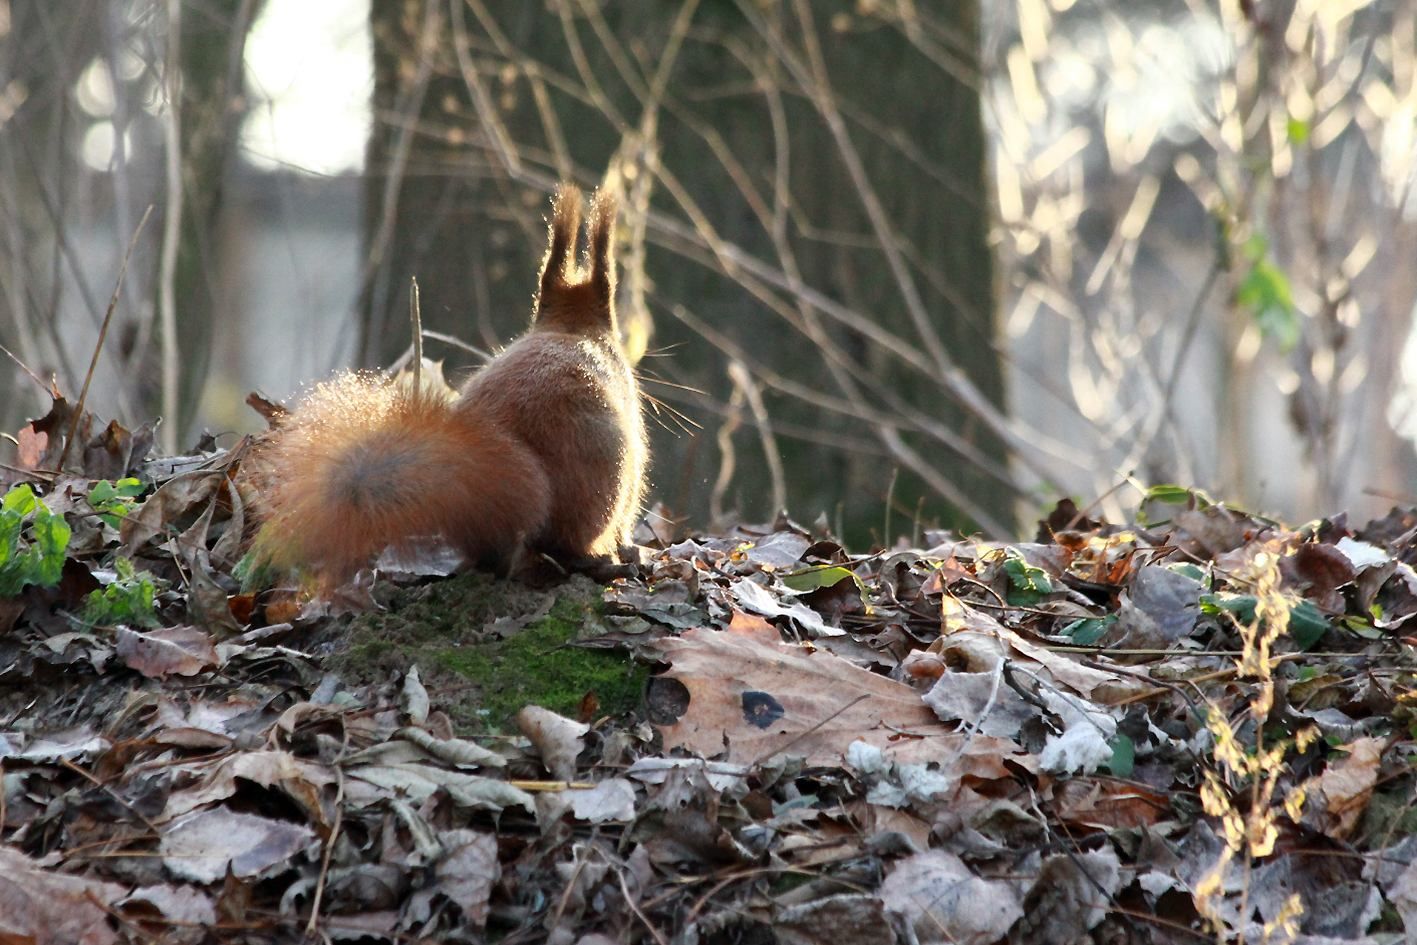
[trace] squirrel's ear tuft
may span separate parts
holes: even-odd
[[[603,186],[593,195],[589,217],[589,281],[608,303],[613,296],[615,285],[614,230],[617,211],[617,198],[613,189]]]
[[[549,291],[567,284],[569,273],[568,264],[573,261],[575,247],[577,242],[582,210],[582,193],[574,184],[564,183],[558,187],[553,199],[548,248],[541,272],[540,283],[543,296]]]

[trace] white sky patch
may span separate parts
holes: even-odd
[[[318,2],[266,4],[250,32],[245,53],[247,92],[253,102],[240,138],[246,158],[257,167],[268,170],[285,169],[319,175],[332,175],[361,171],[369,125],[372,84],[372,54],[368,26],[369,0],[322,0]]]

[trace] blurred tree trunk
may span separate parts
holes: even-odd
[[[65,185],[76,164],[70,142],[74,134],[72,85],[82,63],[99,51],[101,36],[91,25],[103,12],[97,0],[84,0],[58,10],[47,0],[10,0],[0,33],[0,208],[0,314],[0,340],[41,377],[56,376],[64,390],[75,391],[82,380],[83,356],[77,356],[61,341],[58,315],[64,263],[59,243],[72,190]],[[46,396],[21,372],[9,369],[4,376],[13,379],[0,386],[0,419],[8,430],[21,417],[49,409]]]
[[[246,40],[263,0],[206,0],[202,3],[183,3],[179,51],[181,75],[180,136],[183,207],[174,283],[180,371],[178,417],[168,419],[177,424],[179,447],[187,446],[183,440],[196,412],[210,365],[215,303],[220,278],[216,242],[226,185],[244,112],[244,53]]]
[[[1004,376],[997,346],[994,258],[988,242],[992,203],[980,93],[978,1],[934,5],[937,26],[953,34],[949,67],[913,48],[902,31],[833,28],[837,4],[812,4],[828,76],[843,113],[859,123],[851,137],[906,258],[913,282],[948,355],[993,405],[1004,408]],[[876,500],[846,507],[846,530],[859,537],[867,529],[888,544],[896,535],[879,533],[889,518],[892,533],[909,535],[916,519],[967,528],[976,526],[967,513],[929,495],[927,485],[903,468],[894,486],[889,514],[880,512],[893,476],[882,460],[839,451],[834,459],[816,447],[796,450],[794,482],[812,483],[827,462],[839,469],[809,508],[826,507],[833,497],[865,495]],[[829,237],[803,246],[800,256],[807,282],[824,287],[904,338],[924,344],[903,304],[901,287],[880,252],[870,253]],[[805,216],[828,234],[868,236],[874,232],[857,187],[823,121],[800,121],[793,153],[795,190]],[[1002,470],[1009,461],[1004,447],[970,412],[943,396],[938,381],[895,370],[885,352],[859,338],[849,341],[881,384],[912,408],[937,417]],[[948,452],[923,445],[908,435],[903,438],[990,518],[1011,525],[1014,497],[986,472]],[[908,142],[908,156],[898,144]]]

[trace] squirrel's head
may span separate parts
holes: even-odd
[[[574,184],[562,184],[554,195],[547,252],[541,271],[532,324],[538,329],[581,334],[617,333],[614,299],[616,285],[613,231],[616,214],[616,198],[607,188],[600,188],[591,199],[588,220],[588,250],[584,266],[577,263],[576,254],[583,203],[581,191]]]

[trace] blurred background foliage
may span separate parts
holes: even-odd
[[[159,414],[168,449],[189,449],[203,429],[230,437],[261,425],[242,402],[251,388],[282,398],[342,365],[391,365],[409,350],[408,281],[417,276],[428,351],[456,375],[524,327],[544,236],[545,198],[558,179],[622,189],[622,313],[657,413],[653,498],[699,525],[770,518],[779,507],[843,530],[856,545],[937,524],[1012,536],[1062,494],[1125,518],[1148,483],[1178,481],[1287,518],[1377,510],[1413,495],[1413,159],[1417,137],[1417,0],[911,2],[907,0],[326,0],[312,5],[250,0],[0,0],[0,342],[13,356],[0,378],[0,429],[47,410],[47,394],[18,364],[76,397],[127,246],[134,251],[88,406],[132,425]]]

